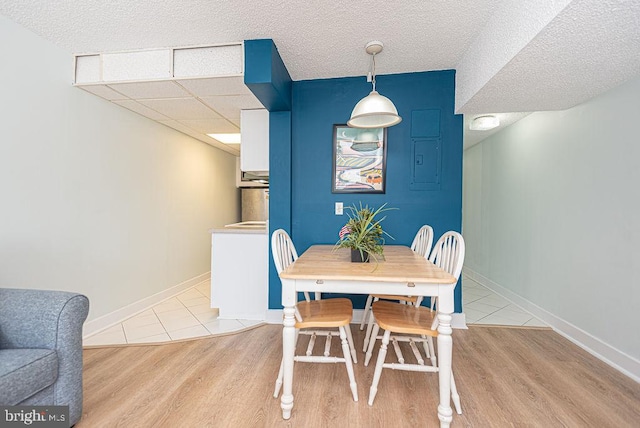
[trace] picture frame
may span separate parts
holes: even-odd
[[[362,129],[349,127],[345,124],[334,124],[333,129],[332,193],[375,193],[384,194],[386,189],[386,165],[387,143],[387,128]]]

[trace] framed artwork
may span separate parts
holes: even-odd
[[[387,134],[386,128],[361,129],[348,127],[342,124],[333,126],[333,160],[332,193],[385,193],[386,171]]]

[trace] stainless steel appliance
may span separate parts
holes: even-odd
[[[241,220],[242,222],[251,221],[264,221],[268,220],[269,214],[269,190],[264,188],[241,188],[241,205],[242,209]]]
[[[248,172],[240,170],[240,161],[237,157],[236,164],[236,186],[240,188],[246,187],[255,188],[269,188],[269,178],[268,171],[259,172]]]

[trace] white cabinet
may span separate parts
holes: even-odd
[[[269,112],[265,109],[260,109],[256,110],[241,110],[241,149],[240,162],[242,171],[268,173],[269,169]]]
[[[252,228],[233,230],[212,230],[211,296],[211,308],[219,308],[219,319],[232,319],[265,320],[268,307],[268,274],[269,261],[268,252],[269,244],[266,230],[264,226],[260,228]]]

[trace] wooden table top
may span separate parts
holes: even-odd
[[[412,251],[409,247],[396,245],[385,245],[382,257],[376,254],[377,260],[373,259],[368,263],[354,263],[350,261],[350,252],[348,248],[334,249],[334,245],[313,245],[292,264],[280,274],[280,278],[291,279],[335,280],[390,282],[402,282],[452,284],[456,282],[455,277]]]

